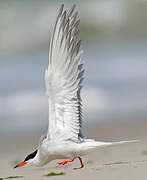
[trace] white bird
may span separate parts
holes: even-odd
[[[47,134],[41,137],[38,145],[38,149],[32,153],[27,156],[24,161],[16,165],[15,168],[20,167],[25,165],[29,165],[42,166],[53,160],[58,159],[71,159],[58,163],[59,165],[63,165],[69,162],[73,162],[77,157],[80,161],[81,165],[80,169],[84,167],[81,157],[82,156],[98,148],[118,144],[120,144],[133,141],[107,142],[102,142],[91,139],[86,138],[82,133],[82,101],[80,95],[80,91],[81,91],[84,72],[83,65],[81,58],[83,52],[80,47],[81,43],[81,40],[79,40],[79,20],[77,16],[79,14],[75,10],[75,5],[67,12],[63,10],[64,5],[62,4],[60,9],[52,32],[49,49],[49,64],[45,74],[46,92],[47,92],[49,107],[49,125]]]

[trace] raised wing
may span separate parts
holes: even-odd
[[[60,140],[64,140],[71,139],[75,141],[79,141],[82,137],[81,128],[82,119],[81,110],[81,102],[80,93],[84,70],[83,69],[83,64],[81,63],[81,59],[82,51],[80,50],[81,40],[79,40],[79,21],[77,18],[77,12],[74,12],[75,8],[75,5],[71,8],[69,12],[63,11],[64,4],[63,6],[62,4],[52,32],[49,50],[49,64],[48,68],[45,73],[45,80],[48,98],[49,106],[49,124],[48,133],[47,137],[53,140],[56,139]]]

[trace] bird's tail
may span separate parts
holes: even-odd
[[[104,145],[104,146],[108,146],[122,144],[129,143],[138,142],[140,140],[131,140],[129,141],[125,141],[111,142],[103,142],[105,143],[102,145],[101,143],[102,147]],[[98,143],[99,145],[99,142]]]
[[[90,140],[92,141],[87,141],[85,145],[90,147],[88,148],[91,149],[95,148],[93,149],[103,147],[116,145],[128,143],[138,142],[140,140],[135,140],[125,141],[111,142],[106,142],[98,141],[94,141]]]
[[[85,142],[81,143],[80,147],[81,145],[80,155],[84,155],[89,153],[90,152],[94,151],[99,148],[104,148],[110,146],[122,144],[129,143],[138,142],[139,140],[122,141],[114,142],[107,142],[97,141],[89,139],[86,139]]]

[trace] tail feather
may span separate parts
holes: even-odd
[[[139,140],[131,140],[129,141],[125,141],[111,142],[101,142],[95,141],[95,143],[96,147],[105,146],[110,146],[122,144],[128,143],[139,142]]]
[[[111,146],[116,145],[128,143],[138,142],[139,140],[122,141],[114,142],[109,142],[95,141],[91,139],[86,139],[86,140],[85,142],[81,144],[81,149],[82,147],[80,154],[80,155],[84,155],[97,149],[100,148]]]

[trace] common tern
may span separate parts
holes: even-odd
[[[70,162],[73,162],[76,158],[80,160],[80,169],[84,167],[81,157],[86,154],[101,147],[111,146],[112,145],[121,144],[133,141],[106,142],[96,141],[92,139],[89,139],[83,135],[82,130],[82,102],[80,94],[82,86],[84,72],[83,63],[81,57],[83,52],[81,49],[81,41],[79,38],[79,23],[78,14],[75,10],[75,5],[67,12],[63,10],[64,6],[63,3],[60,8],[59,12],[52,31],[50,43],[49,48],[49,60],[48,67],[45,72],[45,76],[46,92],[48,97],[49,109],[49,119],[48,132],[40,138],[37,150],[27,156],[24,161],[16,165],[14,168],[20,167],[26,165],[30,165],[41,166],[45,165],[49,162],[56,159],[69,159],[58,163],[60,165],[64,165]]]

